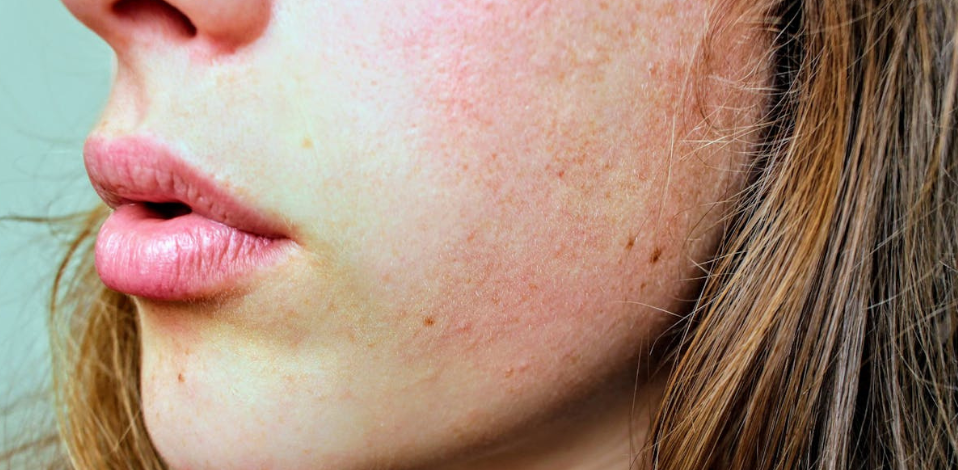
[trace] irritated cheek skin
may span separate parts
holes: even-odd
[[[696,37],[677,33],[676,23],[703,23],[704,11],[701,5],[663,0],[636,2],[599,2],[553,1],[518,2],[500,1],[418,2],[400,23],[404,29],[387,29],[382,39],[387,47],[394,48],[401,58],[398,66],[417,82],[417,94],[431,116],[473,130],[480,126],[508,129],[507,135],[517,133],[514,125],[542,127],[549,123],[529,121],[547,115],[560,119],[576,112],[579,103],[614,98],[610,95],[627,93],[632,96],[613,96],[629,102],[650,105],[669,105],[667,100],[648,100],[663,95],[662,85],[676,86],[681,64],[690,54]],[[627,75],[629,84],[614,81],[623,74]]]
[[[592,270],[596,281],[623,257],[648,258],[654,241],[665,244],[684,235],[670,231],[676,222],[660,211],[669,168],[670,137],[686,129],[675,129],[673,118],[686,109],[682,87],[697,35],[674,32],[701,29],[674,26],[690,22],[704,24],[705,9],[696,2],[661,1],[634,2],[496,1],[414,2],[403,14],[402,29],[387,30],[382,41],[393,48],[395,63],[388,65],[406,79],[413,94],[411,122],[417,123],[417,146],[409,165],[423,170],[394,208],[383,212],[418,216],[424,233],[407,237],[398,264],[409,270],[441,253],[443,265],[461,267],[453,274],[442,272],[422,273],[466,284],[495,297],[536,298],[557,288],[556,272]],[[592,293],[586,288],[554,301],[581,306]],[[424,201],[416,191],[423,186],[433,190]],[[576,267],[588,253],[596,265]],[[430,233],[429,225],[443,228],[442,240],[434,240],[439,228]],[[443,210],[410,211],[409,205]],[[633,271],[634,262],[620,270]],[[583,279],[583,273],[568,276]]]
[[[401,353],[409,364],[437,363],[435,380],[451,383],[461,367],[482,370],[493,390],[506,391],[512,399],[541,399],[539,383],[560,383],[565,391],[582,390],[635,351],[646,348],[673,319],[661,311],[677,311],[685,306],[676,300],[694,296],[685,280],[698,274],[689,260],[704,261],[716,239],[692,231],[692,227],[715,227],[715,220],[706,215],[711,202],[725,198],[731,186],[721,173],[727,162],[704,154],[691,156],[695,144],[673,146],[673,138],[695,141],[696,110],[687,89],[688,72],[707,26],[706,2],[662,1],[628,2],[448,2],[431,2],[409,18],[418,21],[394,41],[402,60],[395,65],[414,91],[420,135],[418,151],[412,157],[435,193],[424,199],[411,191],[402,199],[417,202],[395,207],[388,212],[405,214],[423,230],[405,236],[399,263],[401,274],[386,267],[376,272],[393,274],[387,283],[406,295],[406,326],[417,335]],[[495,406],[466,413],[460,429],[484,429],[470,420],[494,419]],[[402,284],[401,273],[416,272],[418,284]]]
[[[677,286],[687,276],[687,223],[700,221],[700,215],[677,215],[704,200],[718,200],[710,184],[674,185],[666,192],[668,178],[690,176],[669,160],[672,134],[688,135],[687,129],[676,129],[674,117],[688,110],[682,87],[697,35],[672,32],[704,30],[705,11],[691,2],[665,0],[644,2],[494,1],[415,2],[404,13],[403,30],[388,30],[383,41],[395,49],[389,68],[408,81],[418,140],[410,165],[422,169],[384,205],[383,217],[403,218],[403,226],[391,234],[401,245],[367,246],[362,251],[378,257],[369,270],[385,307],[411,336],[398,351],[410,370],[424,370],[425,379],[447,384],[476,382],[471,375],[481,369],[490,389],[531,400],[517,409],[532,410],[541,382],[586,387],[566,382],[596,380],[607,369],[629,361],[629,351],[649,346],[636,338],[655,337],[665,324],[664,315],[638,305],[674,310]],[[479,420],[495,420],[496,406],[462,412],[461,432],[480,432]],[[675,27],[682,22],[702,23],[703,28]],[[442,403],[469,403],[451,396]],[[579,368],[590,373],[575,377]]]
[[[562,210],[570,219],[596,219],[595,207],[630,206],[615,208],[620,214],[602,214],[612,226],[621,222],[615,218],[636,216],[635,202],[655,204],[637,197],[666,178],[670,137],[685,130],[673,127],[673,118],[689,107],[682,88],[693,45],[699,38],[693,34],[679,35],[674,24],[685,22],[704,23],[703,7],[685,2],[659,1],[633,2],[588,2],[566,1],[513,2],[501,1],[423,2],[402,23],[408,27],[384,38],[397,49],[395,69],[407,78],[414,97],[410,121],[417,123],[418,145],[410,165],[425,169],[430,185],[467,200],[472,196],[493,212],[521,213],[530,205],[550,213]],[[559,226],[571,220],[553,219]]]

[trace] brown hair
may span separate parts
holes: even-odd
[[[676,365],[651,436],[652,461],[658,469],[761,469],[958,468],[958,223],[958,148],[954,147],[958,66],[958,5],[951,0],[830,0],[774,3],[770,12],[773,41],[773,101],[761,130],[764,134],[753,156],[751,185],[742,193],[693,314],[687,319]]]
[[[785,0],[768,6],[768,28],[773,45],[771,98],[751,160],[751,183],[737,198],[721,248],[712,262],[697,306],[681,325],[674,371],[649,441],[651,460],[658,469],[951,468],[958,466],[958,304],[958,217],[958,150],[953,147],[958,79],[958,6],[951,0]],[[138,324],[132,301],[103,287],[92,266],[92,239],[107,210],[99,209],[88,216],[59,271],[50,309],[56,401],[66,464],[76,468],[165,468],[147,436],[140,409]]]

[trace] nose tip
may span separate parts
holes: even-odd
[[[137,44],[168,44],[201,43],[212,46],[217,50],[230,52],[256,41],[263,33],[271,20],[272,0],[62,0],[68,9],[81,21],[102,37],[120,54],[126,52]]]

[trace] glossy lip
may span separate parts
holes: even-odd
[[[101,228],[96,244],[96,267],[101,278],[107,286],[117,291],[144,298],[173,301],[191,300],[238,292],[252,273],[275,263],[292,245],[283,225],[244,204],[210,178],[190,166],[162,143],[148,137],[130,137],[113,140],[91,136],[84,149],[84,159],[89,177],[97,193],[114,211]],[[159,213],[152,204],[176,204],[177,211],[167,214]]]

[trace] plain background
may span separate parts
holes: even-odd
[[[113,71],[112,52],[106,44],[74,19],[58,0],[0,0],[0,216],[55,216],[93,207],[97,200],[86,178],[82,163],[82,145],[86,135],[95,123],[107,97]],[[21,427],[44,411],[35,398],[43,388],[49,370],[45,311],[50,282],[66,238],[43,225],[0,221],[0,444],[22,431]]]

